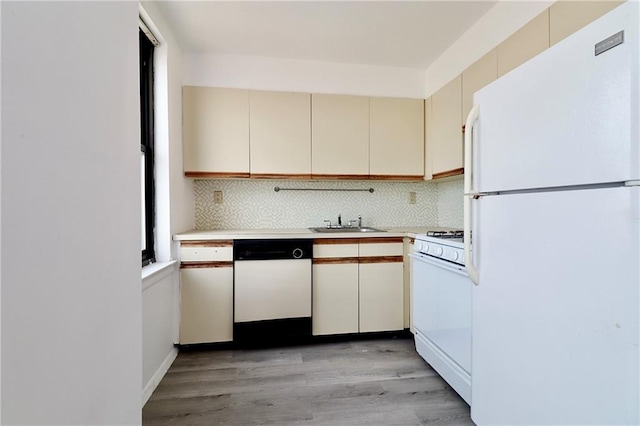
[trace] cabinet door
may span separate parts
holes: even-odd
[[[403,286],[403,262],[359,264],[359,302],[360,332],[368,332],[402,330],[404,322],[403,305],[404,301]]]
[[[223,267],[205,267],[183,268],[181,272],[181,306],[180,339],[181,344],[221,342],[231,341],[233,337],[233,267],[228,265]]]
[[[304,93],[249,91],[250,105],[250,168],[252,176],[261,177],[292,177],[309,178],[311,173],[311,151],[310,94]]]
[[[432,135],[432,98],[430,97],[425,100],[425,107],[424,112],[425,116],[424,120],[425,126],[424,132],[425,138],[425,170],[424,179],[428,180],[432,179],[432,157],[431,148],[433,136]]]
[[[360,176],[366,177],[369,173],[369,98],[360,96],[312,94],[312,174],[319,177],[326,175],[337,175]]]
[[[462,83],[462,77],[458,76],[431,96],[432,115],[431,119],[432,129],[430,133],[430,151],[432,158],[432,173],[434,178],[443,177],[462,173],[463,161],[462,114]]]
[[[492,50],[465,70],[462,74],[462,125],[466,122],[467,116],[473,105],[473,96],[475,92],[497,79],[497,49]]]
[[[358,263],[317,264],[313,264],[313,310],[312,315],[313,335],[320,335],[358,333]]]
[[[379,178],[402,177],[421,179],[424,175],[424,103],[423,99],[387,98],[371,97],[370,102],[370,176]]]
[[[497,50],[498,70],[498,78],[530,59],[537,55],[549,47],[549,10],[547,9],[528,23],[498,46]]]
[[[622,1],[573,1],[561,0],[554,3],[549,9],[549,22],[550,44],[553,45],[570,35],[591,22],[623,3]]]
[[[249,96],[247,90],[185,86],[183,90],[183,140],[184,172],[187,177],[249,177]]]

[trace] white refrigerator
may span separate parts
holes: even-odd
[[[639,8],[636,1],[624,4],[475,94],[473,109],[467,121],[465,148],[465,232],[467,268],[474,283],[472,298],[472,368],[471,417],[479,425],[640,425],[639,331],[640,313],[640,127]]]

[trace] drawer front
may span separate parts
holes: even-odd
[[[181,262],[192,262],[196,261],[200,262],[205,261],[233,261],[233,241],[213,241],[211,242],[198,242],[182,243],[180,250]]]
[[[359,247],[359,257],[384,256],[402,256],[404,251],[402,242],[392,243],[375,243],[373,244],[361,243]]]
[[[358,257],[359,248],[358,244],[314,244],[313,249],[313,258],[341,258]]]

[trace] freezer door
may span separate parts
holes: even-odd
[[[479,104],[479,119],[474,136],[474,190],[484,192],[629,181],[640,178],[639,168],[640,156],[638,143],[639,129],[638,6],[638,2],[628,2],[504,76],[475,94],[474,103]],[[624,30],[624,42],[596,56],[594,45]]]
[[[639,425],[639,358],[638,343],[640,264],[640,187],[489,196],[474,201],[477,223],[473,243],[479,274],[479,284],[472,289],[472,419],[479,425],[573,425],[584,424]]]

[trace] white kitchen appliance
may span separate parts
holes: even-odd
[[[462,231],[456,232],[430,232],[425,235],[416,236],[413,251],[410,255],[412,259],[412,305],[413,325],[417,352],[470,404],[471,396],[471,283],[464,267]]]
[[[479,425],[636,425],[640,423],[639,334],[640,310],[640,129],[639,7],[637,2],[626,3],[474,94],[474,106],[467,120],[465,140],[465,235],[473,230],[473,245],[465,244],[466,266],[474,284],[472,298],[472,376],[471,417]]]

